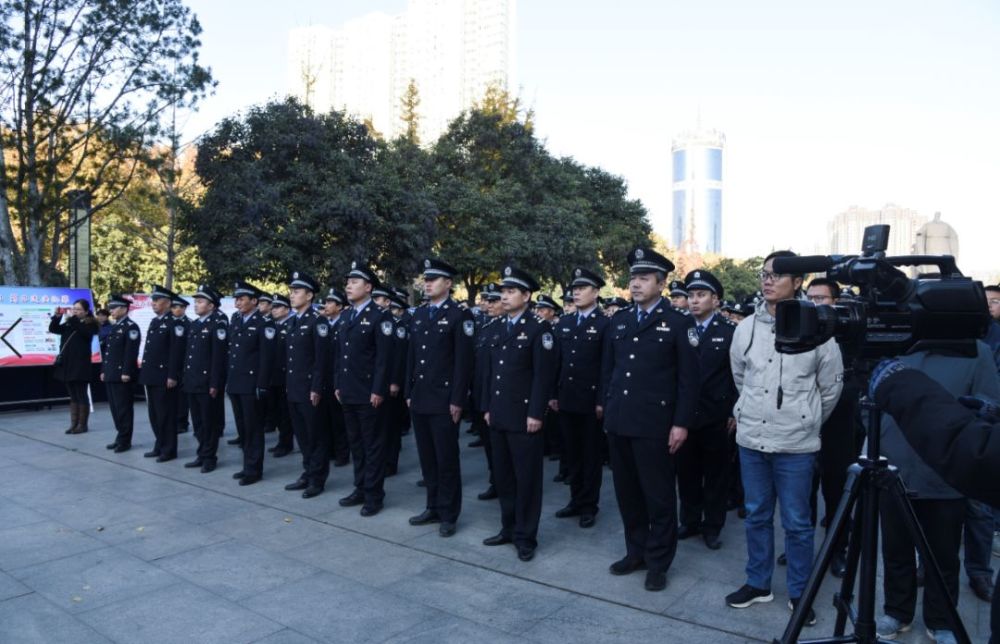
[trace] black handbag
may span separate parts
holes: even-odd
[[[75,329],[67,338],[65,344],[64,342],[59,352],[55,358],[52,366],[59,367],[64,366],[63,352],[68,345],[71,340],[76,333]]]

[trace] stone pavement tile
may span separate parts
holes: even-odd
[[[321,572],[304,579],[283,585],[245,600],[241,604],[254,611],[290,626],[306,635],[325,642],[382,642],[430,620],[441,617],[441,613],[420,604],[371,589],[357,582],[326,572]]]
[[[24,506],[6,497],[0,497],[0,529],[7,528],[13,528],[49,520],[49,517],[37,511]]]
[[[425,569],[439,564],[442,560],[438,557],[340,529],[333,529],[330,535],[318,541],[292,547],[282,552],[286,556],[372,587],[380,588],[395,584],[400,580],[418,574]]]
[[[93,457],[77,458],[75,464],[57,470],[58,475],[73,485],[85,484],[94,485],[114,480],[120,478],[125,468],[120,464]]]
[[[156,564],[166,570],[231,601],[236,601],[317,573],[319,569],[272,552],[238,541],[227,541],[181,553],[158,560]]]
[[[472,642],[479,644],[513,644],[526,642],[524,638],[514,636],[473,621],[451,616],[441,616],[423,623],[391,637],[384,641],[394,644],[465,644]]]
[[[155,521],[158,515],[139,504],[124,500],[110,494],[97,492],[84,495],[71,503],[58,503],[39,505],[39,511],[73,528],[92,534],[92,531],[121,523],[127,523],[131,525],[141,525],[145,523]]]
[[[29,594],[33,591],[10,575],[0,572],[0,603],[11,598]]]
[[[0,530],[0,569],[8,571],[97,549],[105,546],[99,541],[58,523],[47,521],[18,527]]]
[[[15,644],[96,644],[111,642],[78,619],[53,605],[43,597],[37,594],[31,594],[0,602],[0,642]]]
[[[296,516],[276,509],[264,508],[253,512],[247,513],[205,524],[209,529],[272,551],[282,551],[329,537],[335,532],[332,527],[310,519]]]
[[[319,644],[318,640],[310,638],[294,630],[286,628],[286,629],[268,635],[258,640],[254,640],[252,644]]]
[[[279,625],[261,616],[189,583],[183,582],[80,614],[79,618],[107,637],[117,642],[152,644],[240,644],[253,642],[283,628]]]
[[[180,494],[193,494],[199,491],[195,487],[169,478],[170,472],[166,469],[176,462],[171,462],[160,464],[160,471],[154,470],[147,472],[128,469],[118,478],[93,486],[96,491],[110,494],[126,500],[141,504],[148,500]]]
[[[174,584],[178,582],[177,578],[161,569],[113,548],[104,548],[20,569],[16,573],[20,581],[45,597],[55,605],[71,613],[78,613]]]
[[[661,641],[682,642],[686,644],[744,642],[745,638],[628,608],[587,598],[580,598],[540,622],[524,634],[528,638],[544,642],[591,642],[605,644],[620,642],[624,644],[645,641]]]
[[[387,589],[394,594],[411,599],[445,612],[515,635],[523,633],[575,599],[572,594],[528,581],[511,577],[469,565],[446,561],[427,568],[417,574],[404,577]]]
[[[336,526],[345,528],[394,542],[403,542],[427,534],[433,534],[436,538],[438,530],[438,525],[412,526],[407,522],[409,518],[423,511],[422,507],[417,509],[393,504],[386,507],[374,517],[360,517],[361,506],[344,508],[338,506],[335,510],[319,515],[318,519]]]
[[[668,616],[714,628],[740,633],[745,636],[769,641],[780,636],[791,614],[787,606],[787,596],[776,593],[774,601],[766,604],[758,604],[746,609],[734,609],[725,605],[725,596],[740,587],[708,579],[703,579],[663,612]],[[808,630],[808,635],[832,632],[833,609],[822,609],[828,600],[816,601],[818,625]]]
[[[215,492],[193,489],[190,493],[154,498],[145,501],[142,505],[164,516],[170,516],[192,524],[201,525],[259,511],[262,506]]]
[[[229,540],[229,537],[191,523],[170,517],[163,517],[147,523],[127,522],[108,527],[101,531],[89,531],[88,534],[146,561],[153,561],[164,557]]]

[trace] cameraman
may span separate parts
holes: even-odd
[[[913,451],[892,416],[883,415],[881,434],[881,453],[897,468],[910,496],[912,506],[952,597],[957,599],[959,588],[959,554],[967,503],[963,495],[950,486]],[[882,516],[882,550],[885,573],[884,577],[885,615],[877,621],[878,635],[890,639],[909,629],[914,616],[917,598],[915,546],[899,509],[892,505],[887,493],[883,493]],[[985,343],[977,342],[975,358],[944,349],[916,351],[900,358],[898,363],[924,372],[954,396],[973,395],[1000,400],[1000,382],[992,358]],[[932,639],[938,642],[955,642],[947,621],[945,603],[948,599],[931,584],[925,584],[923,601],[923,619]],[[915,401],[912,406],[922,408],[926,416],[923,420],[942,428],[940,412]],[[910,399],[912,392],[898,392],[893,388],[892,410],[901,399]],[[884,372],[875,372],[871,378],[877,385]]]
[[[948,390],[917,369],[907,368],[901,361],[893,360],[881,363],[872,375],[869,393],[882,410],[895,420],[909,444],[931,469],[960,493],[993,506],[1000,506],[1000,477],[995,476],[1000,464],[1000,409],[995,405],[984,405],[980,399],[962,398],[961,405]],[[1000,585],[994,590],[991,616],[992,644],[1000,644]],[[978,415],[968,407],[981,407]]]

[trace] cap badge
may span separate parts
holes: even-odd
[[[642,260],[644,256],[644,251],[640,248],[635,250],[635,258],[638,260]]]
[[[430,268],[431,267],[431,263],[430,259],[425,259],[424,263],[424,267],[426,268]]]
[[[512,272],[511,266],[510,268],[509,266],[505,268],[504,273],[505,276],[510,276]]]

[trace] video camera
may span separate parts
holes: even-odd
[[[812,350],[833,337],[840,343],[846,354],[854,358],[873,360],[901,355],[914,350],[946,347],[964,355],[976,355],[975,340],[986,336],[989,320],[983,284],[961,274],[952,256],[912,256],[886,257],[890,225],[873,225],[865,228],[861,255],[787,257],[773,259],[773,270],[777,273],[803,274],[825,272],[828,278],[859,287],[860,296],[831,306],[800,300],[779,301],[776,310],[776,350],[782,353],[795,354]],[[932,278],[911,279],[897,266],[921,266],[936,265],[939,273]]]

